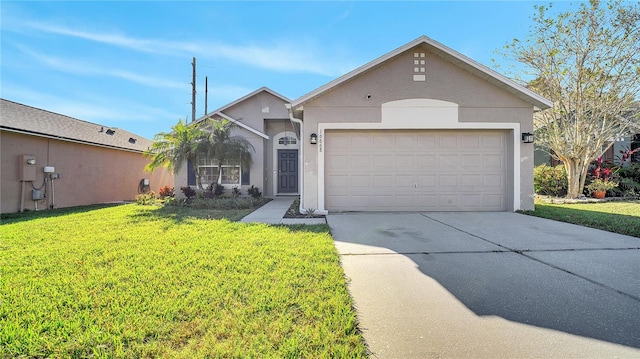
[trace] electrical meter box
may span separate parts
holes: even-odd
[[[43,200],[44,198],[44,194],[42,190],[33,189],[32,192],[32,200],[34,201]]]
[[[36,181],[36,160],[35,156],[31,155],[18,155],[19,161],[19,171],[20,181]]]

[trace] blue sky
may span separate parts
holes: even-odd
[[[106,2],[86,1],[1,1],[1,60],[0,97],[6,99],[104,125],[121,128],[151,139],[158,132],[167,131],[181,118],[191,117],[191,58],[197,57],[197,118],[204,114],[205,75],[209,83],[208,110],[213,110],[263,86],[294,99],[420,36],[425,35],[492,68],[491,59],[502,60],[494,51],[516,37],[525,37],[531,23],[535,2],[523,1],[488,2],[373,2],[351,1],[311,2],[230,2],[208,1],[182,2],[150,1],[137,2],[119,1]],[[553,9],[566,8],[570,3],[562,2]]]

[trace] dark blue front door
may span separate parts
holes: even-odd
[[[278,150],[278,193],[298,193],[298,150]]]

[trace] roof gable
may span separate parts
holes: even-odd
[[[404,45],[358,68],[340,77],[313,91],[306,94],[292,102],[292,107],[295,109],[301,107],[304,103],[321,96],[328,91],[364,73],[373,69],[395,57],[417,46],[422,45],[428,46],[433,53],[466,70],[520,98],[538,109],[546,109],[551,107],[553,103],[536,93],[522,86],[491,69],[449,48],[426,36],[421,36],[415,40]]]
[[[262,87],[240,98],[217,109],[197,119],[196,122],[201,121],[213,115],[224,111],[236,105],[253,97],[262,92],[266,92],[276,97],[282,99],[286,103],[290,103],[292,100],[266,87]]]
[[[0,130],[27,134],[35,136],[52,138],[60,140],[81,143],[98,146],[137,152],[143,152],[151,146],[152,142],[145,138],[124,130],[88,122],[64,115],[21,104],[0,98]]]
[[[253,133],[266,139],[269,139],[269,136],[262,132],[244,123],[240,120],[234,118],[226,114],[225,111],[241,103],[250,99],[263,92],[267,93],[282,100],[285,103],[290,103],[292,100],[266,87],[262,87],[250,93],[207,114],[197,119],[196,122],[200,122],[208,118],[212,118],[214,116],[218,116],[227,119],[239,127]]]

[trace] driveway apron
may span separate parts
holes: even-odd
[[[490,213],[358,213],[332,214],[327,217],[355,303],[364,337],[375,358],[598,358],[608,357],[640,358],[640,239],[515,213],[494,212]]]

